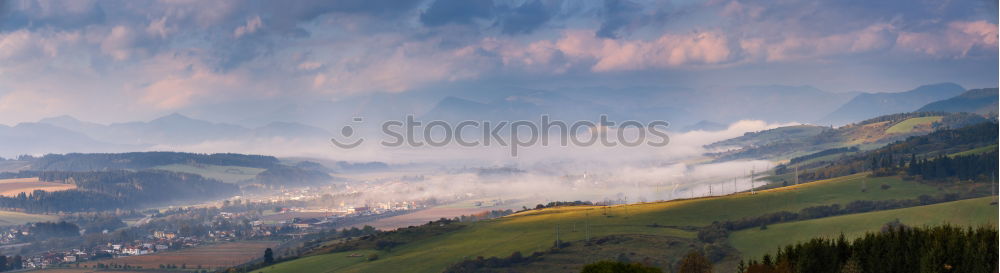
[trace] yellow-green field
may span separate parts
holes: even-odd
[[[184,164],[173,164],[155,167],[157,169],[176,172],[191,173],[200,175],[207,178],[217,179],[224,182],[230,183],[234,183],[246,180],[252,179],[258,174],[264,171],[264,169],[247,167],[233,166],[208,165],[200,164],[196,165]]]
[[[320,255],[306,257],[299,259],[294,263],[282,263],[265,267],[252,272],[256,273],[287,272],[313,272],[317,273],[332,272],[338,272],[342,268],[364,262],[366,261],[368,255],[377,252],[372,250],[365,250],[363,251],[353,251]]]
[[[818,237],[835,238],[842,234],[849,238],[856,238],[867,232],[877,231],[885,224],[897,219],[905,225],[916,226],[949,224],[967,226],[990,225],[996,227],[998,223],[998,206],[990,203],[994,201],[996,197],[983,197],[985,198],[970,199],[924,206],[831,217],[771,225],[766,230],[750,229],[734,232],[730,237],[731,244],[743,253],[744,257],[753,257],[758,259],[766,253],[773,253],[778,247]]]
[[[59,220],[57,216],[53,215],[31,214],[18,212],[8,211],[0,211],[0,226],[20,225],[25,224],[31,222],[37,222],[54,221]]]
[[[955,153],[947,155],[951,157],[960,156],[964,156],[968,155],[981,154],[990,152],[994,152],[998,150],[998,146],[995,144],[987,146],[986,146],[973,149]]]
[[[405,244],[395,248],[390,252],[379,252],[381,259],[356,263],[342,268],[340,272],[439,272],[447,266],[466,258],[498,256],[506,256],[515,251],[526,253],[545,250],[551,247],[557,228],[562,241],[584,240],[589,232],[590,237],[623,234],[641,234],[694,238],[696,233],[684,227],[708,226],[713,221],[731,220],[778,211],[797,211],[807,207],[829,204],[844,204],[857,200],[911,199],[924,194],[934,195],[940,193],[936,187],[891,177],[869,178],[865,173],[795,186],[758,192],[757,194],[740,194],[721,197],[604,207],[595,206],[561,207],[525,212],[495,220],[465,224],[465,228]],[[289,268],[300,261],[292,261],[287,265],[277,266],[269,272],[293,272],[278,269]],[[879,187],[883,184],[891,185],[889,189],[883,190]],[[312,258],[312,263],[317,263],[323,258]],[[860,191],[864,187],[869,189],[865,192]]]
[[[916,129],[925,127],[929,129],[934,122],[938,122],[942,120],[944,116],[931,116],[925,117],[911,118],[898,123],[887,129],[885,133],[888,134],[904,134],[912,132]]]

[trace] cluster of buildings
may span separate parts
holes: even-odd
[[[56,251],[51,251],[22,257],[22,264],[24,268],[46,268],[58,265],[63,265],[96,260],[100,260],[120,257],[152,254],[158,252],[187,247],[196,247],[204,241],[197,238],[181,237],[172,232],[155,231],[141,240],[137,240],[125,243],[107,243],[84,249],[72,249]]]

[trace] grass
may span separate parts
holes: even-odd
[[[58,217],[54,215],[31,214],[18,212],[8,211],[0,211],[0,226],[22,225],[23,224],[34,222],[57,221]]]
[[[969,155],[980,154],[997,151],[998,147],[996,143],[991,145],[985,146],[968,150],[960,152],[954,153],[948,155],[949,157],[964,156]]]
[[[941,121],[943,118],[943,116],[929,116],[927,117],[923,117],[911,118],[898,123],[887,129],[885,133],[888,134],[904,134],[908,133],[913,132],[916,128],[925,126],[929,128],[932,123]]]
[[[145,255],[120,257],[109,260],[90,261],[81,263],[92,268],[98,263],[108,264],[113,263],[124,265],[139,266],[145,269],[159,269],[159,265],[175,265],[179,267],[184,266],[188,270],[202,269],[209,270],[233,266],[261,257],[264,253],[264,249],[276,246],[280,242],[270,241],[239,241],[205,245],[173,251],[168,251]]]
[[[176,172],[191,173],[200,175],[207,178],[217,179],[227,183],[235,183],[246,180],[252,179],[258,174],[264,171],[264,169],[247,167],[233,166],[209,165],[200,164],[196,165],[186,164],[173,164],[155,167],[157,169]]]
[[[53,182],[48,182],[40,181],[37,176],[32,178],[0,179],[0,196],[13,197],[18,195],[21,193],[30,194],[36,190],[40,190],[50,192],[74,189],[76,188],[76,184],[69,184]]]
[[[288,272],[339,272],[340,269],[366,261],[368,255],[378,251],[368,250],[362,251],[351,251],[311,256],[299,259],[292,263],[281,263],[259,269],[252,273]],[[349,256],[356,254],[353,258]]]
[[[990,204],[996,197],[983,197],[985,198],[970,199],[917,207],[831,217],[802,221],[770,225],[766,230],[752,229],[743,230],[732,233],[730,237],[731,244],[743,253],[745,257],[759,258],[766,253],[773,253],[778,247],[819,237],[835,238],[842,234],[849,238],[856,238],[867,232],[878,231],[884,224],[899,219],[904,225],[915,226],[950,224],[966,226],[987,225],[998,226],[998,206]]]
[[[542,251],[550,248],[558,230],[560,239],[564,241],[576,241],[591,237],[626,234],[666,236],[681,238],[694,238],[696,234],[690,227],[709,225],[712,221],[730,220],[783,210],[796,211],[806,207],[829,204],[844,204],[856,200],[911,199],[923,194],[937,194],[938,188],[892,177],[869,178],[864,173],[795,186],[763,191],[753,194],[739,194],[720,197],[603,207],[595,206],[561,207],[524,212],[499,219],[466,224],[465,228],[418,240],[394,248],[390,251],[379,255],[384,257],[376,261],[360,263],[342,268],[342,272],[439,272],[447,266],[466,258],[498,256],[507,256],[517,250],[527,255],[535,251]],[[892,187],[887,190],[878,189],[881,184],[888,184]],[[861,188],[866,185],[870,189],[862,193]]]

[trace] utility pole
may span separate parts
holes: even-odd
[[[755,189],[754,191],[755,185],[754,181],[755,175],[755,169],[752,169],[751,172],[750,180],[751,184],[751,194],[755,194]]]
[[[795,185],[798,185],[799,183],[799,168],[797,165],[795,168]]]
[[[557,224],[555,228],[556,233],[555,242],[555,247],[560,249],[561,245],[559,237],[559,227]]]

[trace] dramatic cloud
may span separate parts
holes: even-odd
[[[474,24],[476,20],[492,18],[494,6],[492,0],[435,0],[426,11],[420,15],[420,21],[428,26],[439,26],[449,24]]]
[[[539,0],[530,0],[515,8],[510,12],[503,16],[500,22],[503,28],[502,32],[505,34],[528,34],[541,27],[552,18],[554,9],[556,9],[561,2],[555,2],[548,5]]]
[[[236,98],[285,98],[339,100],[349,96],[379,92],[402,92],[456,82],[513,85],[607,84],[585,80],[626,76],[633,85],[657,84],[662,75],[698,73],[707,79],[723,74],[732,85],[748,82],[789,83],[785,72],[804,65],[847,71],[878,65],[878,70],[843,76],[843,80],[823,87],[836,90],[869,89],[858,83],[893,82],[901,89],[935,81],[956,81],[967,86],[985,87],[995,85],[995,71],[998,45],[996,3],[971,0],[947,1],[805,1],[725,0],[697,1],[641,0],[576,1],[554,0],[478,0],[194,1],[84,1],[17,0],[0,2],[0,93],[6,106],[45,104],[36,109],[62,109],[67,115],[121,122],[126,110],[148,117],[179,109],[215,104]],[[7,112],[0,112],[0,123],[36,120],[51,110]],[[713,85],[717,81],[691,79],[687,84]],[[777,72],[739,76],[751,69]],[[942,75],[938,77],[903,78],[909,74]],[[959,79],[948,79],[948,75],[966,75]]]

